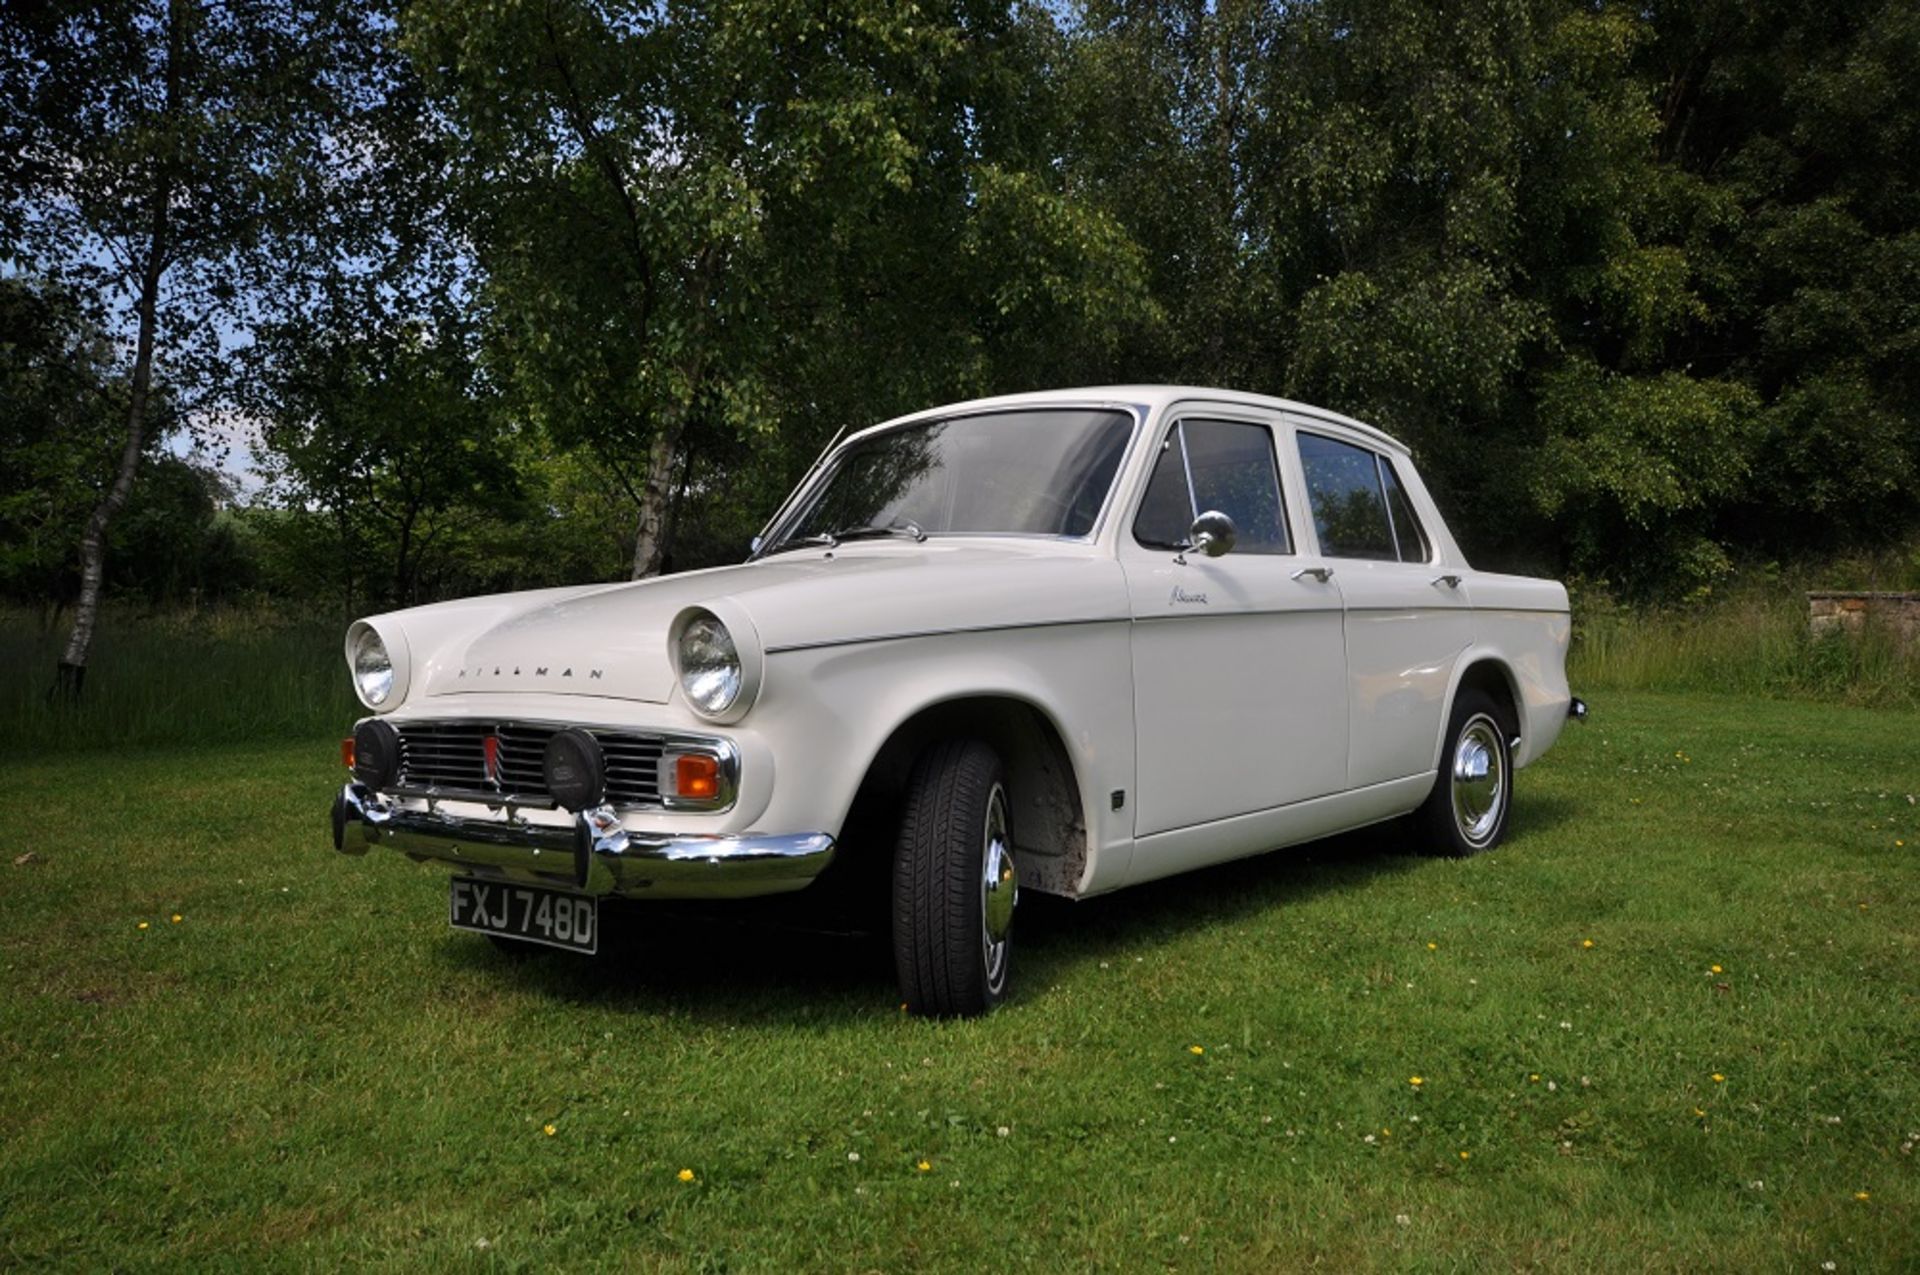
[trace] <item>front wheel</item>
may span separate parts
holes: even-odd
[[[931,1016],[970,1016],[986,1012],[1003,999],[1009,986],[1012,918],[1019,893],[1003,768],[995,750],[975,739],[936,743],[920,758],[910,780],[894,859],[892,932],[898,982],[903,999],[914,1013]]]
[[[1456,696],[1434,787],[1414,819],[1424,841],[1433,852],[1461,857],[1489,850],[1501,841],[1506,831],[1513,792],[1512,735],[1504,708],[1482,690],[1464,689]]]

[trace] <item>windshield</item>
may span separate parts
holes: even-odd
[[[1089,535],[1117,471],[1134,424],[1131,414],[1097,409],[1027,409],[936,420],[890,430],[855,443],[843,452],[823,485],[781,539],[781,543],[860,531],[900,529],[917,536],[949,533],[991,533],[1078,537]]]

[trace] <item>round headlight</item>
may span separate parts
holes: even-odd
[[[678,664],[681,687],[691,703],[700,711],[709,715],[723,714],[739,697],[743,683],[742,665],[734,640],[726,626],[716,617],[704,615],[691,620],[681,631],[678,646]]]
[[[395,679],[394,665],[385,645],[376,631],[369,625],[360,628],[351,641],[350,663],[356,690],[359,696],[368,706],[377,708],[388,700],[393,691]]]

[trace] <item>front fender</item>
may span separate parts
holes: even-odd
[[[1087,865],[1077,893],[1086,894],[1116,887],[1124,880],[1131,848],[1132,810],[1113,810],[1107,793],[1133,791],[1135,766],[1130,631],[1126,620],[948,633],[770,653],[765,687],[749,721],[775,753],[779,770],[772,799],[761,820],[769,827],[812,825],[840,834],[866,772],[894,733],[917,714],[950,700],[998,696],[1030,705],[1053,723],[1065,747],[1078,784],[1088,843]]]

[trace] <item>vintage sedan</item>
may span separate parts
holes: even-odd
[[[1023,889],[1078,899],[1394,818],[1433,851],[1468,855],[1501,842],[1516,778],[1584,708],[1567,690],[1568,597],[1557,582],[1476,571],[1464,560],[1403,445],[1364,423],[1300,403],[1207,388],[1117,387],[985,399],[912,415],[856,432],[830,448],[767,525],[744,564],[647,580],[474,598],[366,617],[347,632],[346,663],[367,715],[342,748],[352,774],[332,807],[335,848],[356,855],[378,845],[451,867],[450,921],[502,942],[596,951],[607,900],[732,899],[797,891],[874,901],[874,923],[890,927],[901,996],[921,1014],[978,1014],[1008,994],[1016,904]]]

